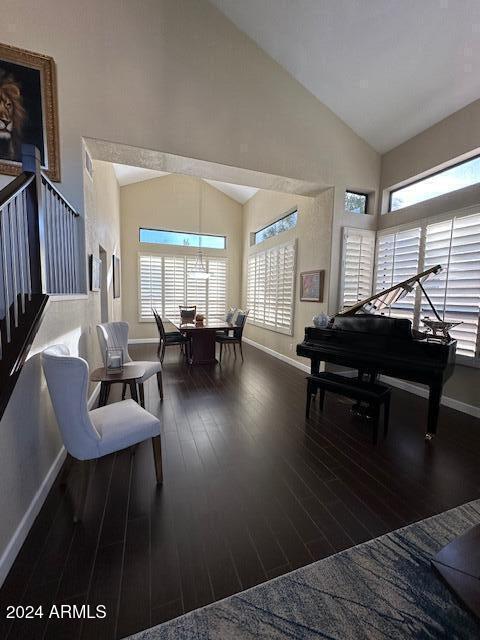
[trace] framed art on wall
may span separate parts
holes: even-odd
[[[300,301],[323,302],[323,296],[325,272],[324,270],[314,270],[300,273]]]
[[[23,143],[35,145],[40,151],[41,165],[46,174],[52,181],[60,182],[59,148],[55,67],[53,58],[0,43],[0,173],[11,175],[21,174],[21,147]]]
[[[114,255],[112,256],[113,266],[113,298],[120,298],[121,293],[120,282],[121,275],[120,274],[120,258]]]

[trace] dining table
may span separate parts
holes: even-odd
[[[214,318],[201,321],[189,322],[183,322],[181,318],[168,318],[169,322],[174,325],[177,330],[190,338],[189,364],[198,365],[213,364],[217,362],[216,355],[216,344],[215,339],[218,331],[227,331],[235,329],[235,325],[223,319]]]

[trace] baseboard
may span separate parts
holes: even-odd
[[[306,372],[310,373],[310,366],[299,362],[291,358],[269,348],[248,338],[243,337],[243,341],[248,344],[272,356],[277,358],[282,361]]]
[[[3,553],[0,558],[0,586],[2,585],[16,558],[29,532],[31,527],[41,508],[57,476],[66,457],[66,451],[64,446],[62,446],[30,504]],[[100,383],[98,383],[89,398],[87,404],[89,410],[93,407],[98,397],[100,389]]]
[[[399,379],[386,376],[381,376],[381,379],[387,383],[393,386],[409,392],[424,398],[428,398],[428,390],[415,384]],[[441,396],[441,405],[449,407],[477,418],[480,418],[480,408],[444,395]]]
[[[244,337],[243,341],[264,352],[304,371],[310,372],[310,366],[298,362],[293,359],[283,355],[252,340]],[[412,383],[387,376],[381,376],[381,379],[392,386],[396,387],[422,397],[428,398],[428,390]],[[480,408],[457,400],[444,395],[442,395],[441,404],[480,419]],[[344,376],[349,377],[355,376],[357,372],[353,370],[347,370],[339,372]]]
[[[28,508],[3,553],[0,559],[0,586],[2,585],[16,558],[29,532],[31,527],[41,508],[47,496],[49,491],[59,472],[66,456],[66,449],[62,446],[54,461],[40,486],[32,500]]]
[[[128,344],[136,344],[151,343],[158,344],[159,339],[157,338],[132,338],[128,340]]]

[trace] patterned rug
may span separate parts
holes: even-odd
[[[464,640],[480,639],[480,622],[460,606],[455,598],[432,570],[428,560],[443,546],[475,524],[480,523],[480,499],[388,534],[297,570],[285,575],[132,636],[136,640],[229,640],[266,638],[270,640],[312,639],[347,640],[369,639],[396,640],[402,638]]]

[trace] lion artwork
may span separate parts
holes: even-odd
[[[19,160],[21,156],[22,131],[26,118],[26,113],[23,103],[20,86],[13,76],[0,69],[0,157],[9,160]]]

